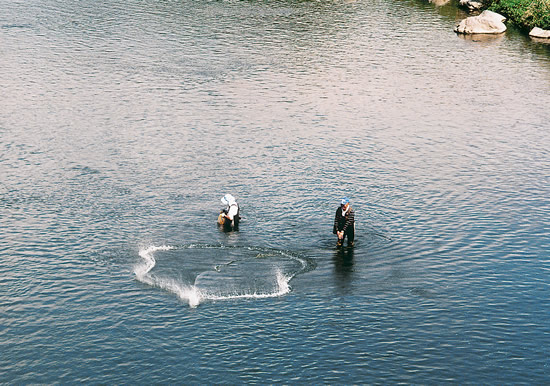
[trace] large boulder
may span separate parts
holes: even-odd
[[[463,20],[455,27],[454,31],[458,33],[467,34],[499,34],[506,31],[506,27],[503,22],[507,19],[505,17],[497,13],[485,9],[480,15],[469,17]]]
[[[459,0],[459,3],[461,7],[466,8],[471,12],[478,11],[483,7],[483,3],[481,1],[471,0]]]
[[[550,30],[544,30],[540,28],[536,27],[535,27],[530,31],[529,36],[537,38],[550,39]]]

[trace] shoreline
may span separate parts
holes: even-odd
[[[535,0],[531,1],[527,0],[493,0],[489,3],[486,3],[487,7],[485,8],[503,15],[513,24],[523,30],[530,31],[534,28],[537,27],[543,30],[550,30],[550,2],[547,0]]]
[[[471,0],[460,0],[457,5],[473,15],[476,15],[486,10],[498,13],[506,18],[507,24],[510,23],[528,34],[535,28],[544,31],[550,30],[550,1],[546,0],[487,0],[483,1]]]

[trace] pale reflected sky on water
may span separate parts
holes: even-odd
[[[0,214],[7,226],[0,227],[0,304],[4,305],[6,331],[2,339],[4,380],[13,383],[211,383],[409,383],[525,383],[547,384],[546,325],[550,203],[549,125],[550,50],[511,28],[500,38],[469,39],[458,36],[451,30],[464,13],[451,6],[438,7],[423,1],[248,2],[244,1],[84,1],[76,2],[8,2],[0,16]],[[336,251],[332,219],[342,196],[348,196],[356,212],[357,240],[353,250]],[[224,233],[215,226],[222,195],[232,193],[243,207],[240,231]]]

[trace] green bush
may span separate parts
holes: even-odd
[[[497,12],[508,18],[510,22],[514,23],[523,28],[530,29],[534,27],[538,27],[544,29],[550,29],[550,0],[492,0],[489,5],[490,10]]]

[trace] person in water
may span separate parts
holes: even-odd
[[[239,224],[240,216],[240,211],[239,206],[234,197],[230,194],[226,194],[221,198],[221,202],[226,206],[220,213],[218,217],[218,224],[223,226],[225,230],[226,229],[237,229]]]
[[[355,226],[354,215],[354,211],[351,207],[349,203],[349,199],[345,196],[341,201],[341,205],[336,211],[334,222],[333,230],[333,234],[336,234],[338,237],[337,246],[342,246],[344,242],[345,237],[349,238],[348,239],[348,246],[353,246],[354,242]]]

